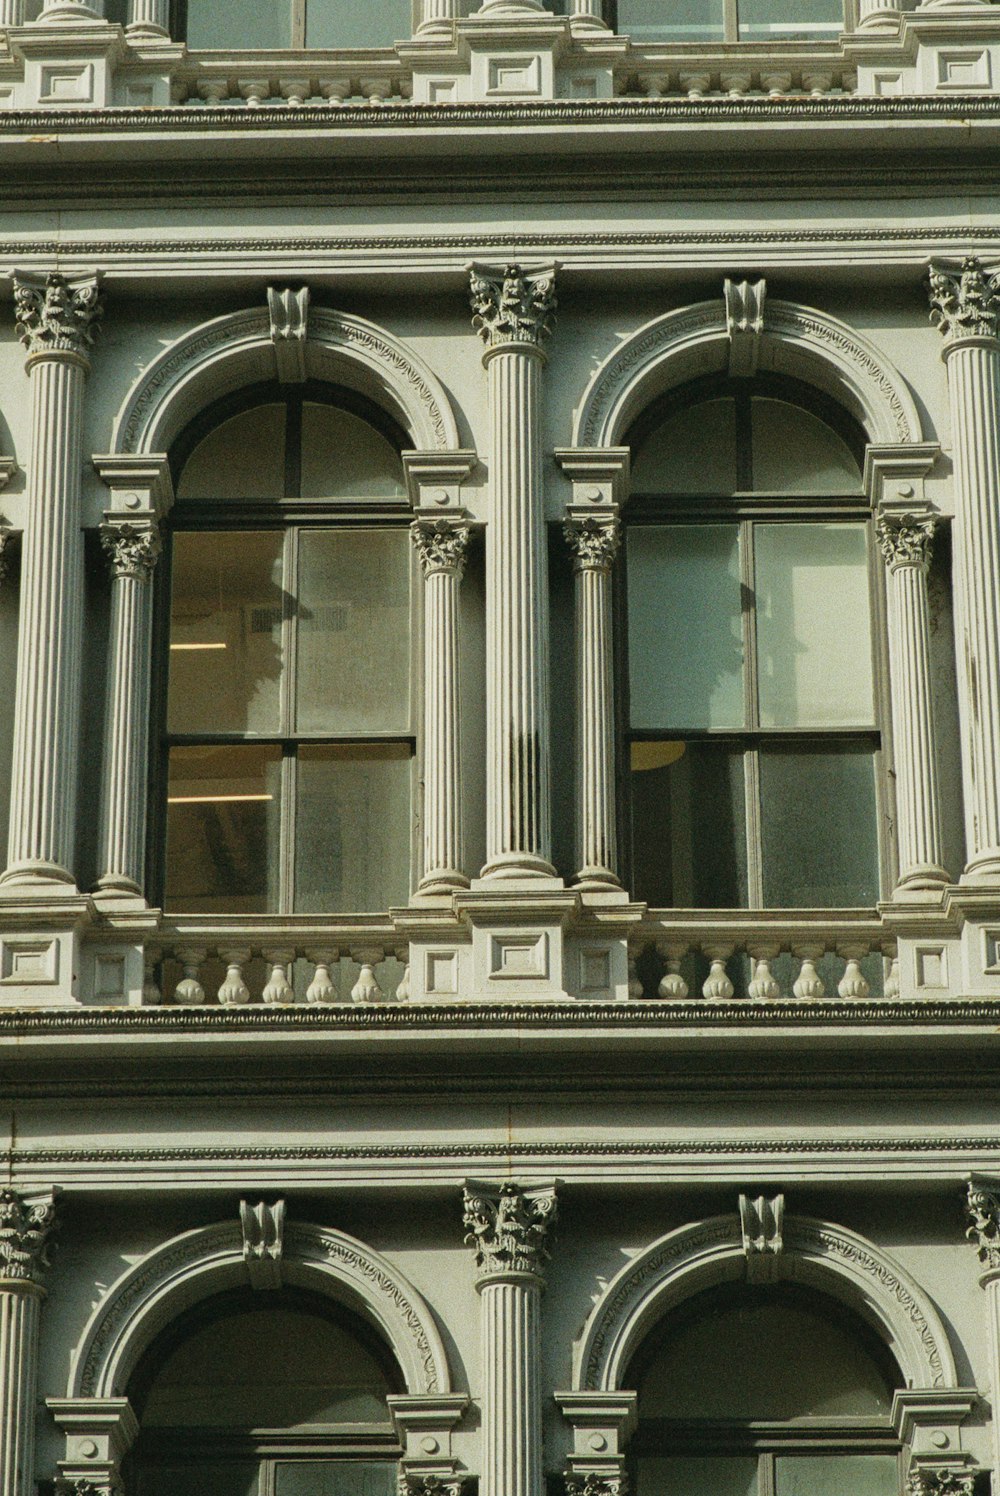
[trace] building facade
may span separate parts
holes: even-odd
[[[0,1185],[0,1484],[3,1496],[393,1496],[983,1496],[1000,1485],[1000,336],[1000,5],[974,0],[265,0],[0,0],[0,278],[9,290],[0,336],[0,1072],[5,1168]]]

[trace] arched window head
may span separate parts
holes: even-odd
[[[633,1361],[626,1382],[638,1390],[639,1428],[634,1441],[636,1496],[845,1496],[897,1496],[899,1454],[890,1419],[894,1390],[903,1381],[888,1351],[868,1327],[825,1298],[787,1284],[754,1289],[741,1285],[698,1294],[652,1333]]]

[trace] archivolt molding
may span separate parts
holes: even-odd
[[[188,332],[161,353],[134,384],[116,420],[113,452],[143,454],[165,452],[186,424],[207,404],[244,386],[276,377],[276,365],[268,310],[262,306],[217,318]],[[446,392],[429,367],[393,335],[366,320],[315,306],[309,312],[305,359],[307,376],[346,385],[368,396],[394,416],[408,433],[415,448],[426,451],[455,450],[459,444],[457,427]]]
[[[71,1398],[124,1397],[131,1376],[143,1352],[165,1326],[195,1304],[218,1293],[248,1284],[241,1228],[236,1220],[190,1231],[162,1245],[124,1273],[98,1304],[73,1355],[67,1396]],[[325,1227],[292,1223],[285,1228],[282,1262],[282,1280],[338,1300],[365,1318],[382,1334],[394,1352],[410,1394],[447,1394],[450,1390],[449,1370],[443,1345],[427,1304],[388,1261],[353,1238]]]
[[[873,344],[848,326],[822,312],[793,303],[769,300],[764,315],[759,368],[785,373],[824,390],[858,418],[872,443],[914,443],[922,441],[922,427],[915,403],[900,375]],[[586,391],[576,416],[573,446],[603,448],[619,445],[636,416],[652,399],[693,378],[724,369],[728,365],[729,341],[724,301],[720,298],[661,315],[635,332],[598,369]]]
[[[893,1353],[907,1386],[928,1389],[957,1387],[956,1370],[946,1332],[930,1300],[908,1274],[876,1245],[841,1227],[806,1217],[785,1218],[784,1249],[775,1259],[775,1277],[805,1284],[841,1301],[875,1328]],[[611,1281],[590,1315],[574,1355],[574,1390],[621,1391],[631,1358],[647,1333],[672,1309],[692,1295],[715,1284],[745,1278],[746,1262],[739,1216],[733,1213],[682,1227],[657,1240],[631,1262]]]

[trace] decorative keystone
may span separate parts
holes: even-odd
[[[57,1225],[54,1193],[50,1192],[41,1198],[29,1199],[11,1188],[0,1189],[0,1285],[29,1284],[40,1286],[44,1271],[49,1265],[50,1239]]]
[[[739,1210],[743,1251],[747,1261],[747,1277],[752,1282],[768,1281],[775,1275],[776,1261],[783,1251],[784,1194],[769,1198],[762,1195],[753,1199],[741,1194],[739,1198]]]
[[[14,278],[14,297],[17,333],[31,358],[56,353],[68,353],[83,357],[94,341],[95,326],[103,314],[97,277],[71,282],[60,274],[52,273],[43,280],[27,276]]]
[[[310,295],[308,287],[295,290],[269,287],[267,292],[271,342],[274,346],[279,383],[285,384],[303,383],[306,378],[305,346],[307,341]]]
[[[547,1243],[550,1230],[557,1218],[557,1199],[554,1187],[526,1190],[513,1181],[505,1181],[496,1192],[487,1187],[466,1186],[464,1194],[465,1243],[474,1249],[477,1267],[481,1280],[513,1274],[528,1274],[540,1278],[550,1254]]]
[[[877,533],[880,547],[886,564],[890,570],[911,566],[927,570],[930,564],[936,521],[934,517],[914,514],[884,514],[878,518]]]
[[[564,535],[573,557],[574,571],[590,570],[609,574],[620,548],[621,538],[621,528],[618,518],[588,518],[567,521],[564,525]]]
[[[153,524],[119,523],[104,523],[100,528],[101,543],[115,578],[134,578],[144,581],[149,581],[161,550],[161,542],[158,528]]]
[[[730,350],[729,371],[732,377],[749,377],[756,373],[764,327],[765,306],[767,287],[765,280],[735,282],[727,278],[724,283],[724,301]]]
[[[987,1272],[1000,1272],[1000,1187],[989,1187],[973,1179],[968,1186],[966,1209],[970,1222],[965,1235],[976,1246],[980,1260]]]
[[[410,527],[410,534],[425,577],[435,574],[453,575],[460,579],[463,572],[470,539],[470,531],[467,524],[455,523],[445,519],[435,521],[421,520],[414,521]]]
[[[240,1220],[243,1242],[242,1253],[252,1288],[256,1290],[269,1290],[279,1288],[282,1280],[281,1269],[283,1253],[283,1233],[286,1210],[284,1199],[270,1205],[263,1201],[252,1207],[245,1199],[240,1201]]]
[[[515,343],[539,347],[553,329],[556,306],[554,267],[527,273],[519,265],[511,265],[502,270],[474,267],[470,279],[470,293],[474,325],[489,349]]]
[[[932,322],[951,341],[973,337],[997,338],[1000,313],[1000,275],[986,276],[978,258],[970,257],[964,260],[959,274],[932,264],[928,279]]]

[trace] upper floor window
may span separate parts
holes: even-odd
[[[399,448],[403,434],[347,393],[307,384],[300,393],[262,398],[241,411],[218,409],[183,442],[170,550],[169,659],[162,744],[165,810],[164,897],[167,909],[225,913],[378,911],[406,901],[409,892],[413,737],[410,555]]]
[[[190,47],[204,49],[370,48],[387,47],[411,36],[413,29],[412,0],[329,0],[257,0],[252,6],[244,0],[179,0],[175,35],[185,37]]]
[[[844,0],[613,0],[610,22],[618,32],[629,35],[637,42],[711,42],[834,41],[844,28]]]
[[[869,524],[859,465],[861,434],[832,408],[804,408],[797,387],[736,382],[699,387],[649,413],[632,434],[635,457],[626,551],[629,667],[628,708],[634,893],[657,907],[862,907],[879,898],[878,793],[879,705],[874,664],[876,633]]]

